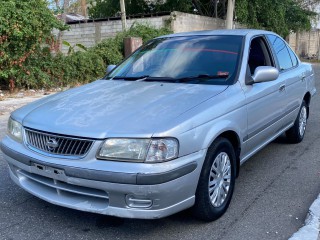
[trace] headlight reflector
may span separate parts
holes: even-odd
[[[103,159],[118,160],[122,161],[145,162],[151,163],[160,162],[171,160],[178,157],[178,141],[173,138],[151,139],[137,139],[115,138],[110,138],[105,141],[97,154],[97,158]]]
[[[176,139],[172,138],[167,138],[163,139],[152,139],[151,142],[146,160],[146,162],[159,162],[171,160],[177,157],[178,155],[178,142]]]
[[[113,138],[115,139],[107,139],[102,146],[99,153],[99,157],[111,159],[127,160],[131,160],[142,161],[145,159],[147,152],[150,140],[148,139],[126,139],[118,138],[120,139]]]
[[[18,122],[14,120],[10,117],[8,123],[8,132],[10,136],[16,140],[21,142],[22,140],[22,125]]]

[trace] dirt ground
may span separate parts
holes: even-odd
[[[18,108],[26,104],[36,100],[55,93],[56,92],[35,92],[32,94],[28,94],[21,92],[19,94],[13,95],[5,96],[0,99],[0,116],[8,114]]]

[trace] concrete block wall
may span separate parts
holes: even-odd
[[[202,30],[222,29],[225,28],[225,21],[221,19],[217,19],[198,15],[174,11],[170,14],[162,16],[151,17],[131,19],[127,19],[127,28],[131,27],[135,23],[144,23],[159,28],[167,26],[172,28],[171,29],[174,33],[183,32]],[[70,26],[70,30],[63,33],[62,39],[67,41],[72,45],[80,43],[87,47],[91,47],[103,40],[107,38],[114,37],[117,33],[122,31],[122,27],[121,20],[106,20],[106,21],[72,24]],[[305,57],[318,56],[319,55],[320,37],[320,29],[314,29],[307,32],[299,32],[298,35],[292,33],[288,38],[289,45],[293,48],[299,56]],[[62,53],[67,53],[68,47],[62,45]],[[246,27],[236,23],[235,28],[244,28]],[[53,34],[57,34],[56,30]]]
[[[182,32],[196,31],[203,30],[221,29],[225,28],[225,21],[221,19],[214,18],[197,15],[179,12],[176,12],[176,11],[171,13],[171,28],[175,33]]]
[[[80,43],[87,47],[91,47],[98,43],[107,38],[114,37],[117,33],[122,31],[122,25],[121,20],[110,20],[108,21],[104,21],[83,23],[73,24],[69,25],[70,27],[69,31],[63,32],[62,39],[68,42],[72,45]],[[127,27],[129,28],[135,23],[141,23],[148,24],[157,28],[165,27],[166,20],[170,18],[170,15],[166,16],[154,17],[147,18],[127,19]],[[62,46],[62,52],[65,53],[68,51],[68,47],[63,45]]]
[[[320,30],[318,29],[313,29],[309,31],[305,31],[297,33],[291,33],[288,40],[289,44],[292,48],[297,54],[298,55],[302,57],[310,57],[315,56],[318,58],[319,53],[320,39]]]
[[[166,26],[171,28],[174,33],[202,30],[206,30],[221,29],[225,28],[225,20],[202,16],[174,11],[170,14],[162,16],[142,18],[130,19],[127,20],[127,27],[130,28],[135,23],[143,23],[148,24],[157,28],[161,28]],[[114,37],[117,33],[122,31],[122,25],[121,20],[108,20],[104,21],[73,24],[70,24],[70,30],[63,33],[62,39],[68,42],[72,45],[80,43],[87,47],[91,47],[103,40],[107,38]],[[63,45],[62,48],[62,52],[66,53],[69,48]],[[236,23],[236,28],[242,28],[244,27]]]

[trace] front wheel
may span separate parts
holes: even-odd
[[[196,200],[193,209],[194,216],[206,221],[212,221],[217,219],[225,213],[231,201],[235,183],[235,174],[236,158],[234,149],[230,141],[224,138],[217,138],[209,149],[202,169],[196,193]]]
[[[303,140],[305,133],[307,122],[307,106],[305,102],[306,101],[303,101],[298,115],[295,121],[293,126],[288,130],[286,131],[286,135],[288,139],[291,143],[299,143]]]

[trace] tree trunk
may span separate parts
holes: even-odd
[[[218,0],[214,0],[214,10],[215,8],[214,12],[215,10],[215,16],[214,14],[215,18],[218,18]]]
[[[82,14],[86,19],[87,17],[87,5],[86,0],[81,0],[81,10]]]

